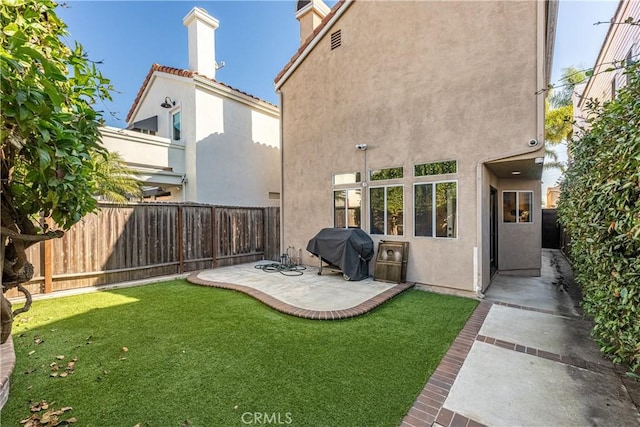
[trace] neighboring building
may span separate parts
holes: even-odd
[[[634,0],[621,0],[613,17],[608,31],[593,68],[593,73],[585,85],[576,86],[574,93],[574,114],[579,135],[579,127],[585,125],[585,120],[590,113],[588,107],[589,100],[597,100],[601,103],[614,99],[618,90],[626,85],[625,65],[640,60],[640,9],[640,1]],[[631,20],[636,23],[627,23]]]
[[[219,23],[203,9],[195,7],[182,21],[188,29],[189,70],[181,69],[156,64],[152,65],[127,116],[128,130],[103,129],[103,140],[108,149],[120,152],[128,163],[141,173],[152,194],[160,194],[164,200],[182,201],[241,206],[279,206],[280,189],[279,110],[276,106],[226,85],[215,79],[216,70],[222,66],[215,61],[215,31]]]
[[[545,206],[549,209],[553,209],[557,208],[558,202],[560,196],[561,190],[560,186],[555,186],[551,187],[546,187],[546,202]]]
[[[182,190],[186,178],[185,167],[185,147],[184,143],[173,141],[169,138],[128,130],[111,127],[102,127],[101,132],[103,145],[110,151],[119,153],[130,168],[138,173],[138,179],[143,182],[143,194],[144,200],[177,201],[182,201],[185,194]]]
[[[541,181],[544,133],[544,88],[548,86],[557,9],[556,1],[480,2],[389,2],[339,1],[327,15],[320,0],[297,2],[303,45],[275,79],[282,112],[282,245],[305,249],[308,240],[324,227],[359,227],[368,232],[377,244],[382,240],[409,241],[408,281],[472,291],[485,290],[495,272],[539,276],[541,265]],[[319,25],[312,26],[316,14],[324,17]],[[318,263],[306,253],[304,263]]]

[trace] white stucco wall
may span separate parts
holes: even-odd
[[[223,205],[246,206],[279,206],[279,199],[273,197],[280,192],[279,111],[276,107],[245,95],[202,77],[190,78],[155,72],[130,123],[158,114],[158,136],[171,138],[172,114],[176,111],[181,111],[181,140],[172,142],[184,146],[182,170],[187,179],[184,197],[185,201]],[[175,107],[168,109],[160,107],[166,96],[176,103]]]
[[[280,191],[279,117],[274,112],[255,107],[238,100],[224,97],[205,86],[199,86],[196,91],[196,116],[197,126],[195,138],[195,168],[197,172],[197,201],[213,201],[217,204],[244,206],[279,206],[279,199],[269,198]]]
[[[171,192],[170,196],[164,196],[162,200],[173,201],[183,201],[183,193],[184,159],[185,149],[184,144],[172,141],[167,138],[111,127],[100,128],[102,145],[109,151],[119,153],[124,161],[137,173],[137,177],[145,186],[154,187],[161,187],[164,191]]]
[[[105,127],[101,129],[102,143],[108,151],[118,153],[129,163],[134,163],[160,169],[171,168],[175,174],[184,174],[184,153],[185,149],[184,144],[177,142],[173,142],[169,139],[164,137],[149,135],[127,130],[110,127]]]

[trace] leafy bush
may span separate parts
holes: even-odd
[[[628,85],[619,91],[615,100],[601,105],[594,101],[589,105],[593,117],[589,122],[591,128],[570,145],[572,160],[562,187],[562,195],[558,206],[559,220],[572,238],[569,254],[574,266],[577,281],[583,289],[585,312],[593,317],[595,323],[593,334],[604,353],[617,363],[627,363],[635,373],[640,369],[640,67],[626,63]]]

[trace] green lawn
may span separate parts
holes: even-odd
[[[51,409],[73,407],[59,418],[76,417],[78,426],[235,426],[277,424],[296,426],[397,426],[477,304],[474,300],[409,290],[365,316],[337,321],[318,321],[296,318],[277,312],[248,296],[227,290],[195,286],[181,280],[145,286],[34,302],[31,311],[19,317],[13,331],[17,362],[13,375],[10,398],[0,414],[3,426],[16,425],[31,414],[29,404],[45,400]],[[71,373],[60,376],[75,358]],[[51,376],[57,364],[60,368],[56,377]]]

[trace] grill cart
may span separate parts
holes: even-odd
[[[323,262],[327,263],[329,269],[336,271],[342,272],[344,280],[358,281],[363,279],[369,277],[369,261],[373,258],[374,252],[374,245],[372,240],[369,235],[360,229],[352,228],[325,228],[310,240],[307,246],[307,251],[319,258],[319,275],[322,274],[323,266]]]

